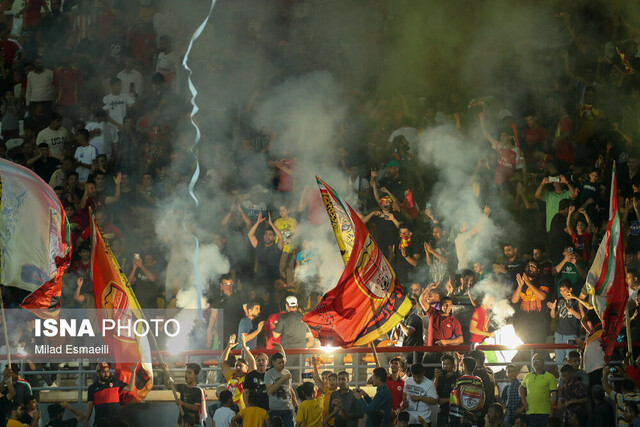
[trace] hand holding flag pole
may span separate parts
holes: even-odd
[[[171,389],[175,402],[178,407],[181,416],[185,415],[181,403],[175,387],[174,381],[171,377],[168,369],[168,365],[162,360],[162,367],[164,371],[165,375],[165,386]],[[157,342],[156,345],[157,348]]]

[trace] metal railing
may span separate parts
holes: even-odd
[[[320,370],[347,371],[350,375],[352,385],[359,386],[365,385],[376,363],[370,348],[366,347],[345,349],[320,347],[307,349],[286,349],[287,367],[292,373],[294,382],[302,382],[306,377],[301,374],[312,372],[311,357],[317,356],[321,365]],[[59,368],[62,364],[52,363],[51,369],[33,371],[28,369],[29,364],[28,356],[17,354],[12,356],[12,362],[19,365],[22,376],[29,380],[44,382],[43,376],[57,375],[55,384],[50,385],[46,384],[32,387],[34,391],[40,392],[40,399],[46,401],[48,392],[76,391],[78,404],[84,400],[83,393],[96,378],[96,362],[89,359],[75,359],[64,363],[68,368]],[[199,386],[205,388],[215,388],[225,384],[217,359],[222,354],[223,350],[194,350],[174,355],[165,351],[152,353],[156,361],[160,353],[168,363],[171,374],[184,372],[186,363],[194,362],[202,365]],[[381,366],[387,366],[390,359],[400,354],[413,354],[414,361],[418,353],[430,354],[439,353],[468,352],[473,348],[469,345],[450,346],[398,347],[376,348]],[[580,346],[565,344],[524,344],[514,348],[501,345],[480,345],[472,347],[484,351],[495,351],[516,350],[520,352],[528,352],[531,357],[527,357],[527,361],[508,362],[518,366],[530,365],[530,359],[537,352],[547,352],[560,349],[567,350],[581,350]],[[160,364],[154,362],[154,383],[153,390],[164,390],[162,370]],[[272,356],[277,350],[251,350],[252,354],[256,355],[262,353]],[[506,366],[505,362],[485,363],[485,366]],[[424,363],[425,367],[439,367],[440,363]],[[549,366],[560,364],[552,360],[544,362]],[[625,347],[627,343],[617,343],[615,347]],[[230,353],[236,356],[241,352],[237,350]]]

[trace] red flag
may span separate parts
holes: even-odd
[[[71,256],[71,250],[62,258],[56,256],[56,262],[57,272],[55,277],[45,283],[39,288],[24,299],[20,306],[23,308],[31,310],[38,316],[42,318],[58,318],[61,304],[62,277],[70,262]]]
[[[324,295],[317,307],[306,315],[304,319],[314,336],[324,344],[347,347],[367,344],[388,332],[406,316],[411,308],[411,304],[388,262],[377,246],[365,225],[360,219],[357,214],[334,190],[321,180],[317,179],[338,244],[346,264],[345,269],[336,287]]]
[[[140,306],[126,277],[121,270],[91,212],[92,240],[92,277],[96,307],[100,320],[109,319],[122,324],[129,322],[133,324],[136,320],[144,319]],[[129,336],[117,335],[115,331],[107,330],[104,339],[105,344],[109,345],[115,364],[117,378],[126,383],[129,383],[132,365],[139,363],[136,373],[137,378],[134,390],[121,394],[121,403],[140,402],[145,398],[153,384],[153,377],[150,347],[146,336],[139,336],[133,332]]]

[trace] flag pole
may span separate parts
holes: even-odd
[[[373,354],[376,365],[376,367],[380,367],[381,366],[375,344],[373,341],[369,343],[369,344]]]
[[[625,305],[625,324],[627,340],[627,350],[630,357],[633,358],[632,338],[631,335],[631,325],[628,305]]]
[[[0,309],[2,318],[4,334],[5,341],[7,349],[7,354],[8,366],[10,370],[12,365],[11,362],[11,349],[9,341],[6,320],[5,311],[3,298],[1,288],[0,290]]]
[[[180,399],[177,393],[174,382],[170,375],[167,367],[164,373],[169,375],[167,382],[170,386],[175,402],[178,407],[180,415],[184,417],[184,411],[180,403]],[[150,335],[154,346],[155,346],[157,353],[163,367],[167,366],[163,357],[155,336],[152,332]],[[146,321],[147,321],[142,309],[139,309],[140,313],[140,317]]]

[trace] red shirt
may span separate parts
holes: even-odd
[[[427,345],[430,346],[439,340],[455,338],[462,335],[461,324],[453,315],[443,316],[441,311],[434,308],[435,307],[430,306],[427,314],[429,318],[428,334],[427,339]]]
[[[560,135],[564,132],[568,131],[570,132],[569,136],[557,142],[557,146],[555,155],[559,159],[572,164],[574,163],[574,152],[572,142],[573,122],[569,116],[566,116],[560,119],[556,133],[556,137]]]
[[[591,250],[591,238],[590,233],[586,232],[580,235],[575,232],[571,234],[571,236],[574,247],[577,252],[580,253],[584,261],[588,263],[589,259]]]
[[[403,399],[404,380],[400,378],[398,380],[394,380],[389,376],[386,382],[387,388],[391,391],[392,399],[392,409],[395,410],[399,409]]]
[[[479,307],[474,310],[472,317],[472,322],[475,321],[478,329],[482,331],[488,331],[489,321],[488,311],[483,307]],[[472,333],[470,341],[473,343],[481,343],[485,338],[485,336]]]
[[[640,369],[632,366],[628,366],[625,371],[627,375],[631,378],[638,388],[639,386],[640,388]]]
[[[45,0],[25,0],[25,7],[32,7],[25,13],[24,24],[25,28],[31,28],[39,26],[41,22],[41,8],[47,5]]]
[[[515,149],[505,148],[499,148],[498,151],[498,158],[496,170],[495,179],[496,184],[501,184],[507,182],[512,177],[515,172],[516,168],[517,155]]]
[[[81,260],[77,260],[72,266],[69,273],[83,275],[87,275],[90,273],[91,269],[91,260],[86,263],[85,263]]]
[[[526,143],[526,147],[523,147],[529,152],[537,150],[542,150],[544,142],[546,141],[548,137],[546,129],[541,126],[536,127],[538,128],[527,128],[525,131],[524,138]]]
[[[65,68],[59,67],[54,71],[53,80],[53,85],[60,90],[60,97],[59,104],[65,106],[72,106],[77,104],[77,90],[80,80],[80,71],[74,67],[69,67]]]
[[[11,39],[7,39],[5,40],[0,40],[0,48],[2,60],[6,64],[13,64],[17,54],[21,49],[20,45],[15,41]]]
[[[293,191],[294,183],[294,178],[288,173],[281,169],[280,170],[280,177],[277,190],[279,192],[289,192]],[[296,158],[288,158],[283,160],[283,164],[287,169],[291,170],[295,168],[296,164]]]
[[[275,327],[275,325],[284,312],[285,311],[277,313],[271,314],[267,319],[266,323],[264,327],[265,331],[266,343],[266,349],[272,349],[274,344],[280,343],[281,337],[277,338],[273,337],[273,330]]]

